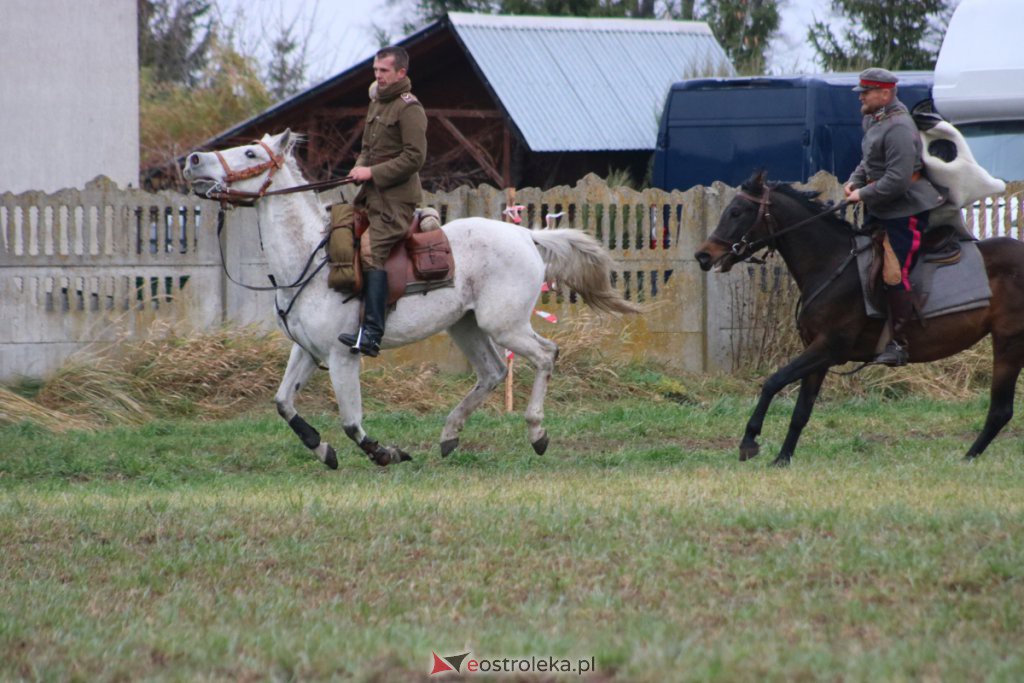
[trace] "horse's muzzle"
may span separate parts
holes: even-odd
[[[695,257],[702,271],[709,271],[711,268],[713,263],[713,259],[711,255],[705,251],[699,251],[695,253]]]
[[[700,248],[695,252],[694,256],[702,271],[709,271],[715,268],[721,272],[726,272],[730,269],[734,262],[733,254],[715,242],[709,240],[700,246]]]

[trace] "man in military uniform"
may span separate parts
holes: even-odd
[[[945,199],[936,188],[922,173],[922,146],[915,123],[906,107],[897,97],[897,77],[888,70],[870,67],[859,75],[859,85],[852,89],[859,93],[863,118],[862,160],[844,186],[845,197],[852,203],[863,202],[866,208],[865,223],[877,223],[884,227],[900,264],[902,277],[898,285],[885,287],[893,338],[875,361],[886,365],[897,366],[907,364],[908,356],[905,328],[913,312],[913,301],[909,273],[919,249],[922,235],[927,226],[929,211],[944,203]]]
[[[360,154],[349,175],[361,185],[354,201],[355,206],[366,210],[370,227],[362,236],[361,251],[364,276],[363,283],[364,315],[361,327],[356,334],[340,334],[339,340],[354,352],[377,357],[384,332],[388,284],[384,263],[392,247],[403,238],[413,217],[415,208],[422,201],[422,190],[418,173],[426,158],[426,135],[427,121],[423,106],[411,92],[411,83],[407,75],[410,58],[402,47],[387,47],[377,52],[373,64],[375,81],[370,87],[370,99]]]

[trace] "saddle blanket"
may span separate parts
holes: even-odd
[[[991,297],[991,292],[983,259],[975,241],[964,241],[959,243],[961,256],[958,262],[946,265],[926,263],[922,256],[915,265],[910,276],[912,289],[926,299],[920,316],[925,319],[987,306]],[[872,297],[868,274],[872,259],[872,250],[869,246],[858,253],[857,261],[866,313],[872,318],[887,318],[886,313],[878,307]],[[855,236],[855,247],[859,250],[870,244],[871,237],[867,236]]]

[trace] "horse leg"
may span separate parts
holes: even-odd
[[[467,358],[477,375],[477,381],[472,389],[449,414],[441,434],[440,448],[442,457],[446,457],[458,446],[460,433],[469,415],[481,405],[488,395],[506,376],[507,368],[498,350],[487,334],[477,325],[475,314],[470,312],[448,330],[450,336]]]
[[[798,440],[811,415],[816,400],[826,375],[826,371],[820,371],[808,375],[803,378],[798,398],[791,419],[786,438],[778,455],[771,465],[780,467],[789,465]]]
[[[330,376],[345,433],[376,465],[383,466],[411,460],[411,455],[396,447],[380,445],[378,441],[369,438],[362,427],[361,387],[359,377],[361,365],[360,356],[351,354],[348,348],[339,345],[331,352],[330,367]]]
[[[528,426],[528,434],[532,447],[538,455],[542,455],[548,447],[549,439],[542,425],[544,415],[543,406],[547,388],[558,352],[557,344],[538,335],[528,323],[510,332],[496,332],[494,338],[497,343],[530,361],[535,369],[535,377],[530,398],[524,416]]]
[[[1010,350],[1008,342],[993,338],[994,353],[993,376],[990,389],[990,405],[984,426],[965,456],[965,460],[972,460],[982,453],[998,433],[1012,418],[1016,384],[1024,359],[1024,354]]]
[[[338,463],[335,450],[326,442],[321,441],[320,434],[300,416],[295,408],[295,397],[317,367],[317,363],[313,357],[296,344],[292,347],[284,375],[275,396],[277,411],[299,437],[305,446],[314,452],[319,460],[332,469],[337,469]]]
[[[771,375],[764,384],[757,404],[747,424],[740,446],[740,460],[745,461],[757,456],[759,452],[759,446],[756,439],[761,432],[765,416],[772,401],[776,394],[791,383],[817,373],[824,375],[828,368],[834,364],[833,355],[827,351],[824,340],[820,338],[813,341],[804,351],[788,364]],[[787,437],[787,444],[791,438],[793,448],[806,420],[801,423],[794,410],[794,419],[790,427],[790,433]],[[806,411],[809,418],[813,400],[810,395]],[[823,377],[812,394],[816,396]],[[793,454],[789,451],[786,460]]]

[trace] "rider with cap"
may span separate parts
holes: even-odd
[[[922,173],[922,146],[917,128],[907,108],[897,97],[897,77],[890,71],[880,68],[870,68],[860,73],[859,84],[853,90],[859,93],[863,118],[862,160],[852,173],[844,188],[847,200],[852,203],[863,202],[865,207],[865,224],[874,223],[884,227],[901,269],[900,284],[886,286],[886,295],[893,336],[875,362],[892,366],[905,365],[908,360],[906,327],[913,313],[913,300],[909,274],[920,247],[922,235],[927,227],[929,212],[945,202],[945,198]]]
[[[384,333],[389,286],[385,263],[392,248],[405,238],[417,204],[423,199],[419,173],[426,159],[427,144],[426,137],[427,119],[423,106],[411,91],[411,82],[408,77],[409,57],[405,49],[397,46],[380,49],[373,60],[375,80],[370,87],[370,98],[362,140],[362,150],[349,176],[362,185],[352,204],[367,211],[369,227],[363,234],[360,252],[363,266],[364,317],[358,332],[340,334],[338,339],[355,353],[377,357]]]

